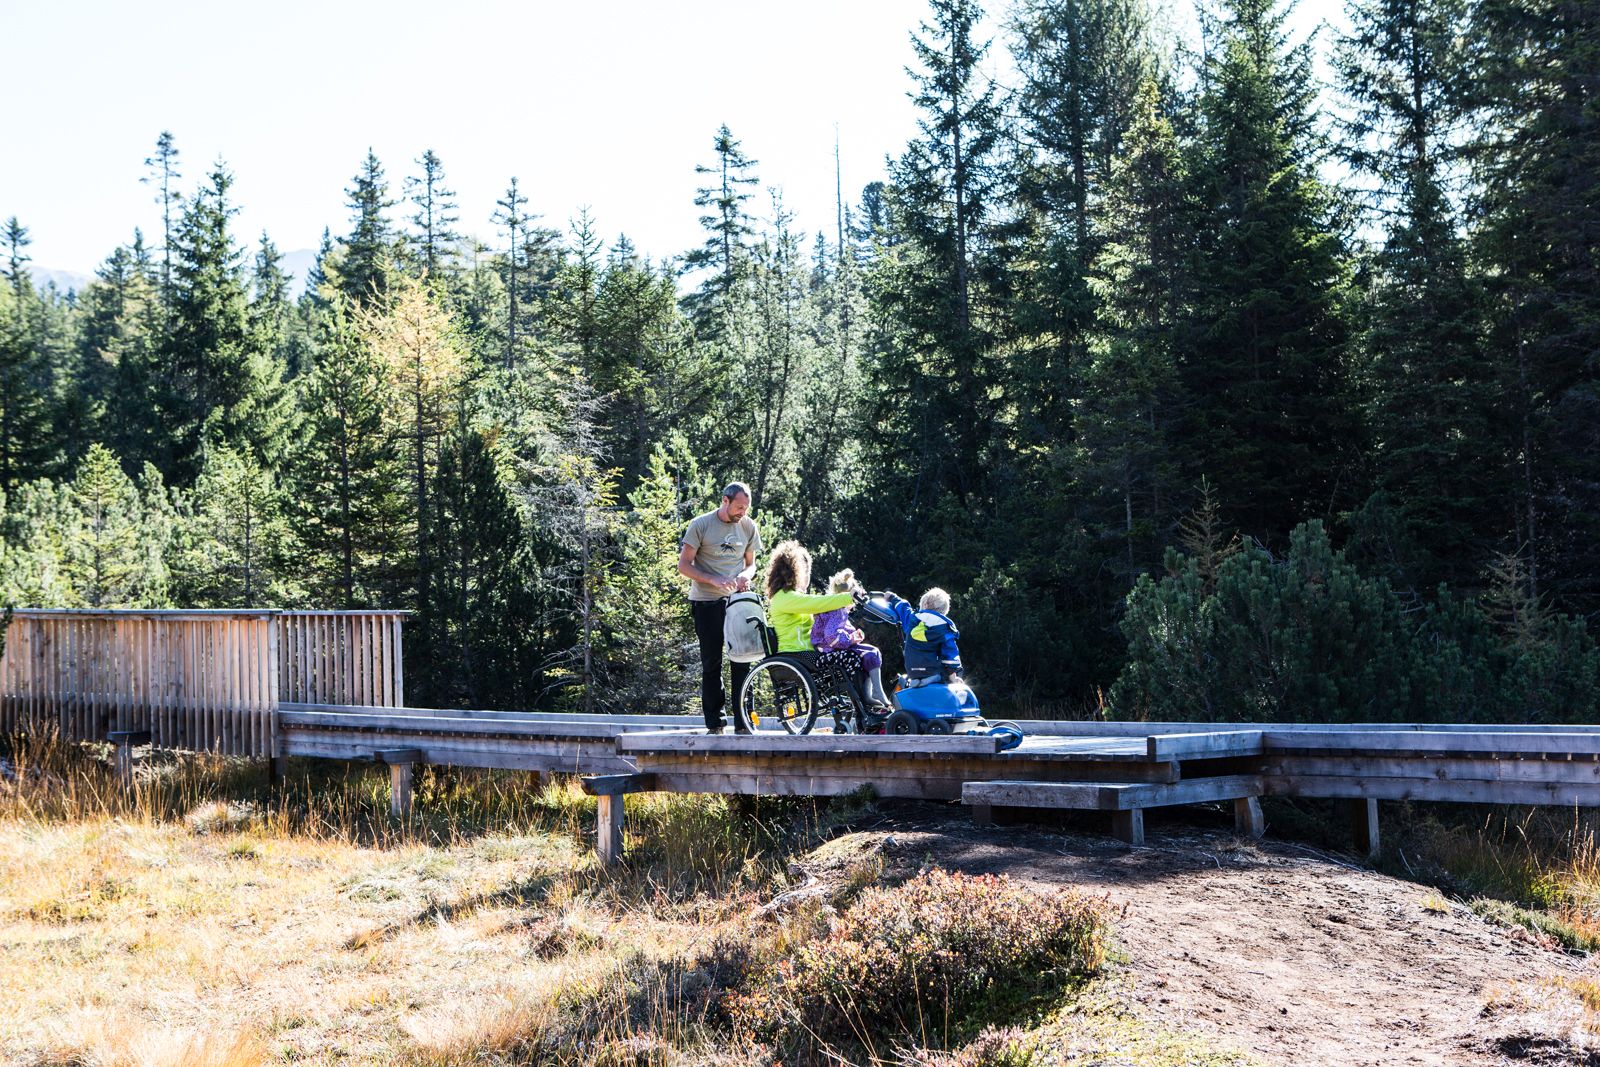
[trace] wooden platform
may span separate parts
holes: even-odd
[[[606,859],[620,857],[625,796],[638,790],[831,797],[866,788],[881,796],[961,802],[983,821],[1000,809],[1072,809],[1107,812],[1117,837],[1136,845],[1143,842],[1143,812],[1148,808],[1197,803],[1231,803],[1238,832],[1256,837],[1263,832],[1260,796],[1349,798],[1356,835],[1364,850],[1377,847],[1376,801],[1399,799],[1492,803],[1600,806],[1600,726],[1562,727],[1383,725],[1024,722],[1022,745],[1004,752],[992,736],[895,737],[761,731],[751,735],[708,735],[691,717],[627,716],[586,718],[558,714],[283,704],[277,715],[276,752],[296,756],[380,761],[390,765],[397,815],[409,810],[410,768],[418,762],[586,775],[602,802],[599,844]]]

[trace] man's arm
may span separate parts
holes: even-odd
[[[734,591],[737,583],[732,579],[710,573],[695,566],[697,550],[693,545],[685,544],[681,546],[678,567],[678,572],[683,576],[729,592]]]
[[[747,549],[744,557],[745,567],[738,575],[736,585],[739,592],[747,590],[756,572],[756,566],[755,562],[756,552],[753,542]]]

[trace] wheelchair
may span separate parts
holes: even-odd
[[[881,721],[875,721],[855,674],[860,660],[837,652],[774,653],[753,664],[738,694],[739,707],[745,720],[758,729],[763,721],[774,720],[789,734],[808,734],[820,718],[831,717],[835,733],[858,733],[881,728]]]

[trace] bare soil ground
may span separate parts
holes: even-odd
[[[813,857],[821,869],[863,850],[882,850],[887,869],[933,863],[955,870],[1001,873],[1044,886],[1069,886],[1106,894],[1126,915],[1116,926],[1139,1015],[1275,1064],[1417,1065],[1535,1063],[1600,1065],[1593,1017],[1572,988],[1600,976],[1594,962],[1564,953],[1522,931],[1492,924],[1418,885],[1351,865],[1337,856],[1269,839],[1259,844],[1185,825],[1152,826],[1145,848],[1130,848],[1100,834],[1015,825],[978,829],[956,816],[934,825],[924,818],[837,839]]]

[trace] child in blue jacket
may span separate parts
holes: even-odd
[[[947,614],[950,608],[950,597],[943,589],[934,586],[923,594],[917,609],[891,591],[885,595],[905,634],[904,661],[910,687],[941,683],[962,685],[962,664],[958,646],[959,630]]]

